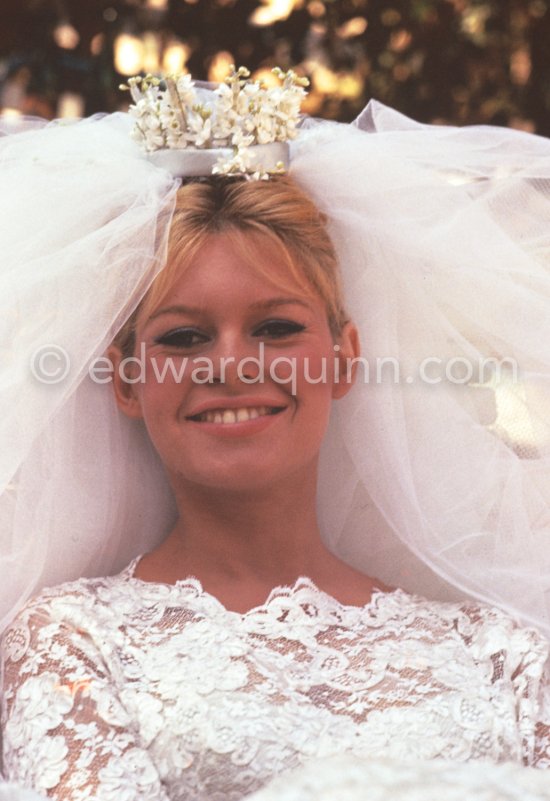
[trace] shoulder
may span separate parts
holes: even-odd
[[[550,645],[546,637],[535,628],[523,625],[516,617],[500,608],[472,600],[454,602],[430,600],[399,590],[386,595],[383,603],[385,610],[392,606],[396,616],[407,621],[407,628],[412,629],[417,637],[420,633],[436,642],[449,638],[460,643],[474,661],[491,660],[497,669],[498,664],[512,674],[521,667],[525,670],[530,666],[533,673],[542,674],[549,652]]]
[[[98,605],[107,601],[115,582],[116,577],[99,577],[97,578],[84,578],[64,583],[56,586],[43,588],[40,593],[29,599],[16,615],[12,624],[37,617],[50,617],[55,618],[80,611],[90,611]]]
[[[117,618],[124,614],[130,600],[126,589],[125,570],[116,576],[79,579],[41,590],[39,594],[27,601],[14,618],[2,635],[2,649],[4,657],[16,662],[26,650],[30,643],[41,641],[52,643],[53,639],[63,636],[64,632],[78,632],[82,635],[104,632],[112,630]]]

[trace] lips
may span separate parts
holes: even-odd
[[[231,425],[237,423],[247,422],[261,417],[272,416],[277,414],[283,411],[285,407],[281,406],[268,406],[264,405],[248,406],[241,406],[230,408],[223,406],[205,410],[187,417],[188,420],[201,423],[213,423],[227,425]]]

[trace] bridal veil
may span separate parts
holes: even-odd
[[[373,101],[353,126],[307,119],[291,147],[291,175],[325,213],[341,265],[349,313],[359,327],[364,352],[353,391],[336,405],[322,453],[319,482],[319,510],[325,540],[338,555],[387,583],[433,598],[473,597],[499,606],[550,633],[550,141],[524,133],[496,128],[452,128],[420,125]],[[134,556],[156,545],[169,529],[176,510],[162,469],[140,424],[119,415],[100,360],[93,380],[89,371],[163,265],[178,179],[149,163],[129,136],[131,120],[117,114],[65,124],[28,120],[4,123],[0,143],[0,315],[2,360],[0,366],[0,619],[5,626],[16,607],[41,587],[82,576],[115,573]]]

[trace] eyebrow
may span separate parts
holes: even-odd
[[[251,303],[250,307],[255,310],[261,310],[275,308],[286,305],[299,305],[309,310],[310,308],[309,304],[305,301],[295,298],[279,297]],[[179,304],[161,308],[149,317],[149,322],[163,315],[170,314],[188,314],[190,315],[203,313],[204,309],[199,307],[193,307]]]

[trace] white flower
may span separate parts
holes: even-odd
[[[197,126],[196,132],[196,137],[194,141],[195,146],[200,148],[207,142],[210,140],[212,132],[212,123],[209,117],[207,120],[201,120],[201,124]]]
[[[195,96],[194,85],[191,74],[187,73],[187,74],[178,76],[176,83],[177,91],[181,101],[184,104],[195,102]]]
[[[129,113],[137,120],[132,136],[149,152],[161,149],[205,148],[234,146],[236,151],[231,159],[219,161],[213,169],[213,173],[230,175],[241,174],[257,179],[265,179],[282,169],[264,170],[256,165],[245,155],[246,149],[255,145],[287,140],[294,137],[301,101],[305,94],[304,81],[291,72],[276,71],[283,84],[278,87],[267,88],[256,81],[249,81],[249,72],[242,67],[232,73],[214,92],[214,102],[204,98],[204,90],[197,90],[189,74],[167,77],[164,88],[160,89],[160,81],[149,75],[144,78],[131,78],[128,83],[134,102]]]
[[[231,138],[231,143],[234,147],[241,148],[248,147],[254,143],[254,135],[244,133],[242,130],[236,130],[233,134]]]
[[[269,128],[264,125],[258,128],[257,138],[258,144],[268,144],[274,141],[274,136],[273,132]]]
[[[148,132],[145,136],[145,142],[146,150],[150,152],[155,150],[162,149],[165,143],[163,135],[155,135]]]
[[[252,162],[251,156],[246,149],[239,149],[232,158],[225,160],[222,156],[212,170],[213,174],[223,174],[227,175],[236,174],[246,174],[251,172]]]
[[[216,89],[214,94],[217,96],[216,109],[218,117],[224,117],[232,111],[233,105],[233,93],[227,84],[220,84],[220,86]]]

